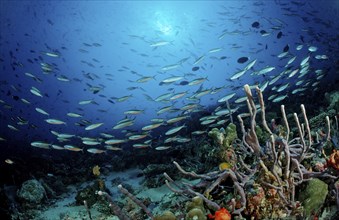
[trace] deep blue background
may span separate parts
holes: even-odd
[[[238,105],[233,102],[237,98],[243,96],[242,86],[247,83],[251,85],[261,84],[281,73],[288,59],[276,58],[288,43],[290,50],[290,54],[297,57],[292,66],[294,70],[309,53],[308,46],[316,46],[319,50],[311,55],[311,72],[304,77],[306,90],[302,95],[313,95],[316,87],[321,94],[338,79],[338,59],[339,1],[296,1],[289,1],[153,1],[1,1],[0,6],[1,35],[0,44],[1,48],[0,111],[1,118],[0,137],[6,139],[5,145],[15,142],[25,144],[35,141],[43,141],[59,144],[50,130],[89,137],[99,137],[99,133],[104,132],[123,138],[125,134],[118,130],[111,130],[116,123],[124,118],[124,111],[132,109],[146,110],[143,114],[137,115],[133,129],[137,130],[150,123],[152,118],[172,118],[182,113],[181,111],[173,113],[155,114],[160,108],[173,104],[174,108],[179,108],[186,104],[195,102],[186,99],[199,89],[199,85],[193,86],[173,84],[167,85],[158,85],[162,80],[171,76],[184,76],[184,80],[191,81],[202,76],[209,79],[203,83],[203,90],[224,87],[219,93],[203,96],[199,103],[205,109],[218,105],[217,100],[222,97],[235,91],[239,94],[230,101],[232,109]],[[267,66],[275,66],[275,70],[264,76],[251,75],[253,69],[237,80],[229,81],[230,77],[254,59],[258,59],[253,70],[259,70]],[[173,102],[160,103],[147,100],[144,93],[154,98],[170,91],[174,93],[187,91],[188,95]],[[95,123],[104,122],[103,126],[91,131],[75,125],[80,119],[68,117],[67,112],[75,112],[83,115],[83,119]],[[275,85],[282,85],[290,81],[290,86],[281,95],[287,94],[298,102],[298,97],[290,94],[298,78],[288,79],[286,74]],[[49,117],[65,121],[67,125],[51,125],[43,121],[48,118],[34,110],[38,107],[50,113]],[[313,87],[316,69],[328,70],[318,86]],[[176,63],[185,58],[189,59],[178,68],[167,72],[161,71],[162,67]],[[33,85],[45,94],[43,98],[33,95],[30,91]],[[52,65],[53,71],[47,74],[42,71],[41,62]],[[155,76],[153,80],[143,83],[134,82],[142,76]],[[206,56],[199,64],[195,65],[201,68],[197,71],[192,71],[193,64],[199,56]],[[170,44],[154,48],[149,44],[167,40]],[[330,59],[323,61],[314,59],[315,54],[326,54]],[[103,87],[99,93],[93,94],[89,89],[89,85]],[[113,98],[127,95],[133,96],[125,102],[118,102]],[[78,105],[79,101],[94,100],[98,104]],[[251,60],[244,64],[237,63],[237,59],[245,56]],[[25,75],[26,71],[41,79],[40,83]],[[28,121],[27,125],[18,125],[18,116]],[[45,52],[57,52],[60,57],[48,57]],[[56,78],[63,75],[71,80],[63,83]],[[15,96],[31,101],[30,105],[24,104],[20,99],[16,101]],[[260,35],[259,30],[264,30],[270,33],[266,38]],[[276,93],[269,91],[274,85],[264,90],[267,96]],[[218,53],[208,53],[213,48],[223,48]],[[251,26],[256,20],[261,24],[258,29]],[[14,125],[19,131],[9,130],[8,125]],[[301,51],[295,49],[300,43],[304,45]],[[129,92],[127,87],[141,87]],[[280,32],[284,33],[280,39],[275,36]],[[84,77],[89,74],[93,79]]]

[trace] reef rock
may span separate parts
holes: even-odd
[[[97,179],[92,185],[88,185],[88,186],[82,189],[78,190],[77,194],[75,198],[77,206],[78,205],[83,205],[84,203],[84,199],[87,203],[88,207],[92,207],[95,204],[99,197],[96,193],[99,190],[103,190],[103,192],[106,188],[103,181],[101,179]]]
[[[34,180],[28,180],[23,183],[22,186],[18,192],[17,195],[21,200],[27,203],[34,204],[40,204],[46,193],[44,188],[39,181],[32,179]]]

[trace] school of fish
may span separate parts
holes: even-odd
[[[316,33],[312,28],[312,21],[325,28],[338,27],[329,20],[321,19],[317,10],[303,11],[298,2],[294,3],[282,1],[278,6],[286,19],[295,18],[303,22],[302,35],[298,38],[293,37],[293,28],[281,18],[266,17],[260,13],[263,2],[252,2],[253,10],[252,16],[237,13],[245,8],[245,4],[231,9],[221,4],[216,14],[219,20],[202,19],[199,21],[200,31],[215,33],[212,46],[203,49],[193,35],[183,40],[167,40],[160,36],[155,37],[129,31],[119,46],[121,50],[129,50],[133,55],[133,61],[142,60],[148,71],[139,71],[127,63],[119,63],[118,56],[114,62],[118,62],[120,67],[110,72],[100,71],[110,63],[93,57],[92,53],[108,46],[103,42],[88,41],[81,43],[77,52],[81,58],[80,64],[88,69],[74,70],[65,55],[69,50],[66,42],[58,47],[43,43],[44,50],[30,49],[31,57],[23,59],[19,50],[9,50],[1,60],[3,71],[13,72],[17,78],[25,81],[26,86],[1,77],[1,113],[6,119],[6,132],[0,133],[0,141],[5,142],[11,140],[11,134],[16,135],[20,134],[28,140],[31,146],[37,148],[98,154],[124,150],[131,147],[158,150],[167,150],[184,144],[199,136],[206,135],[211,128],[225,126],[231,119],[231,115],[240,114],[246,105],[246,98],[242,89],[243,84],[248,83],[253,88],[257,86],[264,92],[266,99],[273,103],[284,103],[289,98],[306,97],[309,92],[317,92],[324,78],[335,71],[329,67],[335,58],[330,56],[339,52],[333,45],[338,45],[339,39],[325,32]],[[220,85],[211,83],[216,66],[223,68],[218,71]],[[181,49],[188,55],[181,57],[167,51],[176,48]],[[235,38],[250,39],[252,45],[243,45],[241,41],[228,41]],[[81,87],[82,98],[73,97],[72,92],[77,87]],[[70,72],[77,72],[75,76],[60,70],[62,65],[67,65]],[[142,44],[146,49],[141,51],[132,47],[133,43]],[[146,115],[154,116],[149,121],[137,120]],[[52,27],[57,23],[50,17],[46,24]],[[156,93],[148,92],[150,83],[154,91],[165,91]],[[270,47],[281,47],[272,54]],[[41,135],[29,135],[32,131],[39,131]],[[5,69],[5,64],[9,60],[11,69]],[[158,106],[153,110],[148,110],[147,105]],[[100,114],[109,115],[113,120],[108,120]],[[197,124],[193,130],[190,125],[193,121]],[[34,33],[25,33],[28,37]],[[14,163],[10,159],[6,163]],[[199,119],[194,117],[200,114]],[[116,88],[112,94],[112,88]]]

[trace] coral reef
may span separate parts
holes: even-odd
[[[338,151],[334,140],[338,135],[338,121],[331,122],[327,114],[315,117],[317,131],[311,131],[311,123],[308,119],[305,108],[301,104],[301,114],[294,113],[290,116],[286,115],[284,105],[281,106],[281,121],[278,115],[269,123],[266,122],[266,114],[263,96],[260,90],[256,88],[260,108],[256,105],[250,88],[246,84],[245,89],[247,97],[248,113],[243,113],[238,115],[239,124],[231,123],[224,129],[212,128],[208,135],[213,141],[214,145],[205,141],[192,148],[192,157],[182,161],[183,165],[173,161],[176,170],[171,168],[169,164],[155,163],[149,165],[142,170],[146,180],[142,184],[152,187],[159,186],[163,179],[170,190],[175,193],[167,196],[172,198],[170,202],[164,202],[156,212],[162,214],[154,215],[151,210],[155,205],[145,199],[139,199],[131,193],[135,190],[127,184],[123,188],[120,184],[117,189],[127,197],[122,203],[113,200],[111,196],[107,193],[100,176],[99,166],[93,166],[92,173],[96,179],[94,184],[80,191],[77,197],[77,205],[84,205],[90,219],[91,217],[90,207],[106,214],[114,214],[120,219],[144,219],[167,220],[181,219],[190,220],[203,220],[210,219],[221,220],[250,218],[255,219],[300,218],[313,218],[321,214],[321,210],[325,203],[332,204],[326,208],[335,206],[336,202],[339,208],[338,159]],[[190,183],[174,181],[170,176],[175,176],[176,179],[183,177],[196,180]],[[205,159],[203,163],[194,159],[194,155]],[[102,200],[100,196],[105,197],[109,202],[109,206]],[[121,183],[124,179],[113,179],[114,183]],[[327,215],[335,215],[331,209]],[[260,113],[261,122],[256,121]],[[288,124],[291,118],[295,123]],[[237,133],[237,127],[241,133]]]
[[[119,217],[120,220],[138,219],[142,219],[144,218],[143,213],[133,208],[128,210],[129,215],[128,215],[117,205],[115,203],[111,196],[107,193],[103,191],[97,191],[96,193],[97,195],[105,197],[109,202],[109,206],[114,214]],[[144,203],[137,198],[121,185],[118,185],[118,188],[120,191],[122,193],[127,197],[129,198],[131,202],[141,208],[151,220],[154,218],[152,213],[151,212]]]
[[[84,174],[73,178],[68,175],[61,181],[54,176],[36,181],[24,183],[18,195],[23,203],[31,204],[29,208],[43,201],[44,196],[48,199],[57,197],[56,192],[62,192],[56,188],[63,188],[77,179],[83,181],[87,178],[94,183],[78,191],[76,198],[76,205],[81,205],[83,209],[80,215],[92,218],[92,213],[98,211],[106,217],[113,214],[124,220],[139,219],[172,220],[177,219],[194,220],[209,219],[222,220],[247,218],[256,219],[300,218],[312,218],[323,216],[329,218],[336,215],[333,207],[339,207],[339,179],[338,122],[335,110],[331,109],[309,120],[306,113],[305,107],[301,105],[301,113],[286,114],[284,105],[280,109],[282,115],[274,114],[274,118],[267,124],[265,106],[262,92],[257,88],[259,107],[254,102],[254,98],[250,89],[246,84],[245,89],[247,100],[248,113],[242,113],[238,115],[238,123],[231,123],[223,128],[212,128],[206,139],[196,140],[189,143],[184,148],[180,148],[180,155],[189,152],[190,156],[182,160],[178,155],[180,163],[173,161],[175,169],[171,163],[174,157],[167,155],[167,161],[162,163],[155,161],[143,167],[143,172],[137,175],[145,175],[143,185],[154,188],[161,185],[164,181],[172,193],[166,193],[166,198],[156,202],[144,197],[134,196],[138,192],[133,186],[126,183],[123,187],[119,184],[127,179],[121,178],[112,179],[112,185],[118,185],[118,190],[127,198],[120,201],[115,198],[115,192],[110,193],[106,187],[102,176],[108,171],[103,165],[101,174],[100,168],[94,160],[89,169],[84,167]],[[171,176],[177,180],[184,177],[194,181],[174,181]],[[28,216],[36,216],[33,212]],[[108,200],[109,204],[104,199]]]
[[[293,113],[296,129],[292,134],[288,121],[284,105],[281,106],[282,124],[278,129],[272,131],[266,120],[266,115],[263,95],[260,89],[256,87],[260,106],[260,112],[254,102],[254,98],[249,86],[245,84],[244,88],[247,98],[248,113],[238,115],[242,136],[239,141],[225,141],[227,136],[223,130],[214,128],[208,134],[220,148],[224,147],[234,149],[236,160],[235,165],[230,169],[222,169],[204,174],[198,174],[193,171],[188,172],[176,162],[173,163],[181,173],[191,178],[200,179],[200,183],[193,185],[184,183],[180,184],[175,183],[171,177],[165,173],[166,184],[173,192],[183,195],[202,198],[209,211],[216,211],[224,207],[228,208],[233,216],[240,218],[244,215],[253,219],[284,218],[290,216],[305,216],[311,214],[307,211],[303,212],[305,201],[303,205],[298,199],[295,192],[307,182],[317,178],[333,184],[338,178],[338,172],[334,169],[320,169],[319,164],[315,163],[319,171],[313,173],[311,161],[316,158],[320,161],[324,161],[324,156],[318,152],[322,149],[330,139],[331,127],[329,117],[324,118],[327,125],[324,131],[324,138],[315,140],[312,134],[304,105],[301,105],[301,115],[303,119],[302,124],[297,113]],[[261,113],[261,124],[256,124],[257,113]],[[227,189],[231,181],[234,192]],[[321,199],[322,203],[318,203],[318,207],[323,203],[327,193]],[[245,124],[249,124],[247,129]]]
[[[337,112],[339,112],[339,91],[335,91],[331,93],[326,93],[325,96],[326,99],[329,104],[328,108],[326,109],[330,110],[333,109]]]
[[[84,201],[86,201],[88,207],[90,207],[95,204],[98,200],[98,195],[97,197],[96,193],[98,190],[103,190],[107,187],[103,186],[102,188],[103,181],[101,180],[96,180],[93,184],[89,185],[86,187],[78,191],[78,192],[75,198],[77,206],[78,205],[83,205]]]
[[[145,180],[144,185],[150,188],[154,188],[158,187],[162,185],[164,181],[164,179],[163,175],[162,175],[165,171],[170,169],[170,165],[164,164],[149,164],[144,170],[143,168],[143,173],[145,176]]]
[[[326,112],[322,112],[318,115],[311,118],[309,121],[311,128],[317,128],[321,127],[321,126],[325,120],[326,116],[331,117],[331,118],[335,116],[338,113],[333,109],[331,109]]]

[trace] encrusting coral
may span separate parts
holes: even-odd
[[[299,200],[302,202],[304,210],[304,215],[307,217],[311,216],[312,212],[313,212],[317,213],[322,206],[325,201],[326,197],[328,193],[328,188],[327,184],[320,180],[316,178],[315,178],[309,181],[308,182],[305,190],[303,190],[299,196]]]

